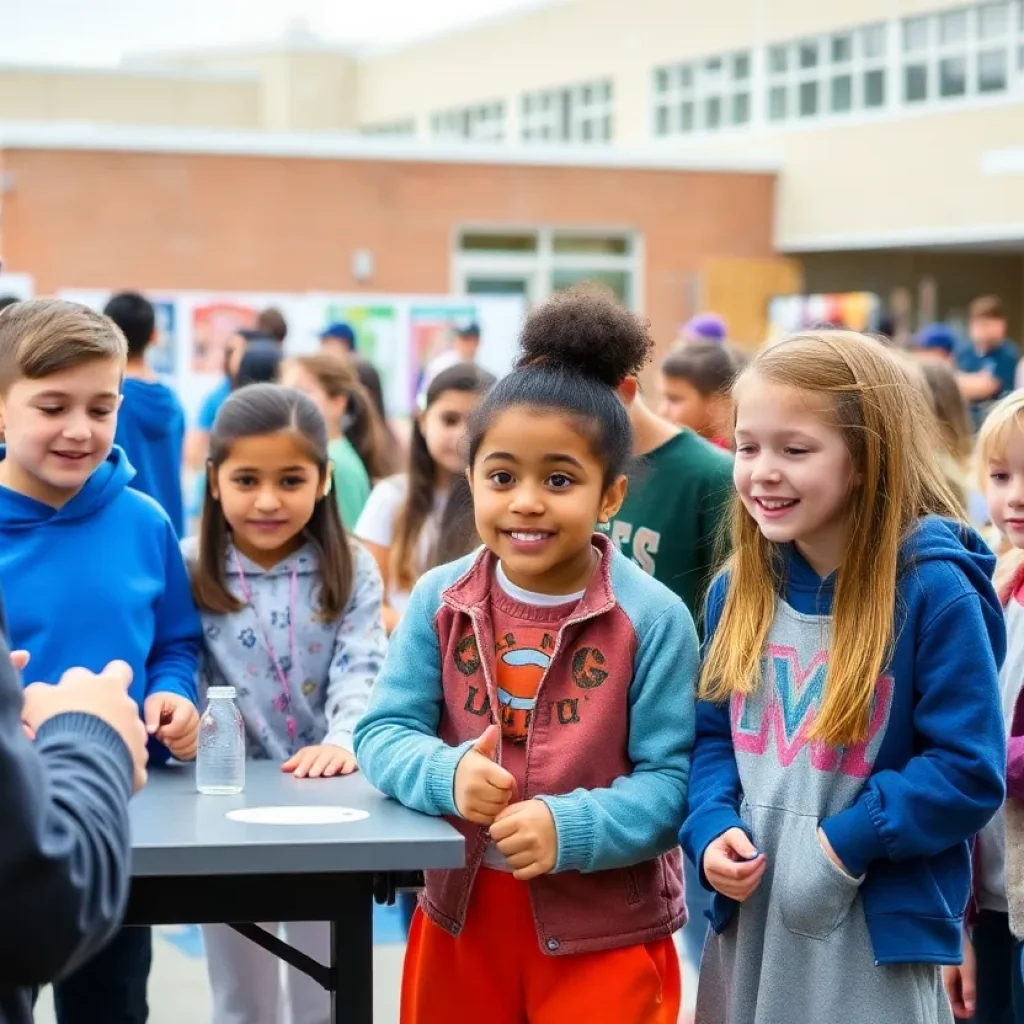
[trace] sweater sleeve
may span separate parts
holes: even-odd
[[[436,570],[423,576],[414,589],[407,609],[390,639],[384,663],[372,691],[369,708],[355,728],[354,751],[361,770],[374,787],[408,807],[427,814],[457,816],[454,795],[454,775],[459,762],[472,745],[472,740],[453,748],[437,737],[443,702],[441,654],[433,617],[441,603]]]
[[[130,884],[130,850],[128,806],[132,783],[132,763],[127,749],[118,734],[100,719],[84,714],[63,714],[44,722],[33,745],[24,735],[21,724],[21,686],[11,666],[6,645],[0,639],[0,837],[0,899],[4,908],[0,924],[0,986],[45,985],[71,970],[98,951],[122,921]]]
[[[703,886],[710,889],[703,872],[703,856],[708,845],[731,828],[740,828],[750,834],[739,813],[742,790],[732,741],[729,705],[698,701],[696,712],[696,734],[689,791],[689,802],[687,816],[679,835],[680,842],[691,861],[698,867]],[[727,576],[723,574],[713,582],[708,595],[706,617],[708,643],[717,628],[727,589]]]
[[[381,616],[383,589],[378,568],[369,553],[358,544],[353,543],[354,577],[353,589],[338,629],[328,677],[326,699],[328,732],[323,741],[352,751],[354,730],[357,722],[366,711],[373,685],[384,659],[387,644]]]
[[[685,812],[689,767],[694,731],[693,688],[698,665],[698,644],[693,620],[682,602],[674,602],[662,613],[640,639],[629,691],[629,718],[628,755],[634,767],[631,774],[615,780],[610,787],[590,790],[579,789],[564,795],[540,797],[553,813],[558,839],[558,857],[554,870],[591,872],[632,865],[652,858],[676,846],[676,832]]]
[[[147,696],[157,692],[174,693],[196,703],[198,698],[196,684],[198,654],[201,637],[201,624],[192,596],[189,578],[184,559],[170,522],[164,520],[165,568],[165,587],[156,605],[154,642],[147,662]]]
[[[996,662],[978,594],[972,590],[947,603],[924,627],[918,641],[915,667],[917,695],[913,718],[917,752],[901,770],[883,770],[869,777],[855,804],[822,822],[822,828],[849,873],[860,877],[875,859],[903,860],[917,856],[932,856],[977,834],[997,811],[1004,797],[1005,745]]]

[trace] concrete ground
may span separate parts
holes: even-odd
[[[150,1024],[216,1024],[211,1018],[211,1007],[200,930],[192,926],[157,928],[154,940],[154,963],[149,985]],[[399,1024],[399,989],[404,949],[401,928],[397,913],[393,908],[376,908],[374,962],[375,996],[375,1024]],[[686,1021],[696,993],[696,974],[684,965],[684,1002],[686,1006],[682,1020]],[[48,989],[41,995],[36,1014],[36,1024],[55,1024],[50,993]]]

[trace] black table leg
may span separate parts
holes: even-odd
[[[359,887],[359,891],[338,910],[344,914],[331,920],[331,965],[334,981],[334,988],[331,994],[331,1024],[373,1024],[373,901],[372,878],[367,878],[367,884]]]

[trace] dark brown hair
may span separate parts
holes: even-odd
[[[256,326],[259,331],[281,344],[285,341],[288,333],[287,323],[281,311],[273,306],[263,310],[258,314]]]
[[[392,551],[395,578],[402,588],[411,588],[418,574],[415,562],[417,544],[421,533],[434,508],[436,489],[437,466],[429,451],[418,417],[413,417],[410,439],[407,489],[405,501],[396,519]],[[439,372],[430,383],[422,400],[421,416],[446,392],[454,391],[483,395],[493,386],[495,377],[472,363],[460,363]]]
[[[1004,307],[999,297],[992,295],[980,297],[972,301],[969,307],[969,318],[993,319],[1006,320]]]
[[[343,432],[358,454],[370,479],[376,481],[390,475],[393,465],[387,433],[370,396],[360,381],[352,361],[339,353],[332,351],[322,351],[317,353],[295,357],[293,362],[317,379],[328,396],[334,399],[344,396],[348,403]]]
[[[208,476],[213,477],[229,455],[233,444],[240,439],[288,432],[297,436],[319,469],[321,486],[328,477],[327,431],[325,422],[312,399],[296,390],[272,384],[253,384],[234,391],[220,408],[211,430],[207,466]],[[320,619],[332,622],[343,613],[352,590],[354,571],[352,551],[334,498],[329,495],[318,499],[303,534],[316,550],[319,562],[320,588]],[[230,529],[208,479],[199,532],[198,559],[192,570],[193,596],[199,608],[214,613],[229,614],[240,610],[246,605],[227,590],[225,575],[225,561]]]
[[[693,342],[684,345],[669,354],[661,365],[661,372],[667,377],[685,380],[704,397],[728,394],[737,372],[736,365],[731,353],[720,344],[711,342]]]
[[[123,366],[127,357],[127,344],[121,331],[109,318],[78,303],[54,299],[33,299],[19,301],[4,308],[0,317],[0,389],[5,391],[20,378],[36,380],[98,360],[116,358]]]

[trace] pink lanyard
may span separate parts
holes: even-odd
[[[261,619],[255,604],[237,553],[233,550],[233,556],[243,597],[252,610],[263,639],[265,650],[277,675],[282,691],[281,710],[286,716],[286,726],[290,742],[294,742],[296,731],[296,721],[291,713],[292,703],[291,689],[288,678],[277,657],[268,632]],[[293,564],[290,575],[290,593],[288,615],[288,626],[290,667],[294,668],[296,664],[294,619],[297,591],[297,574]]]

